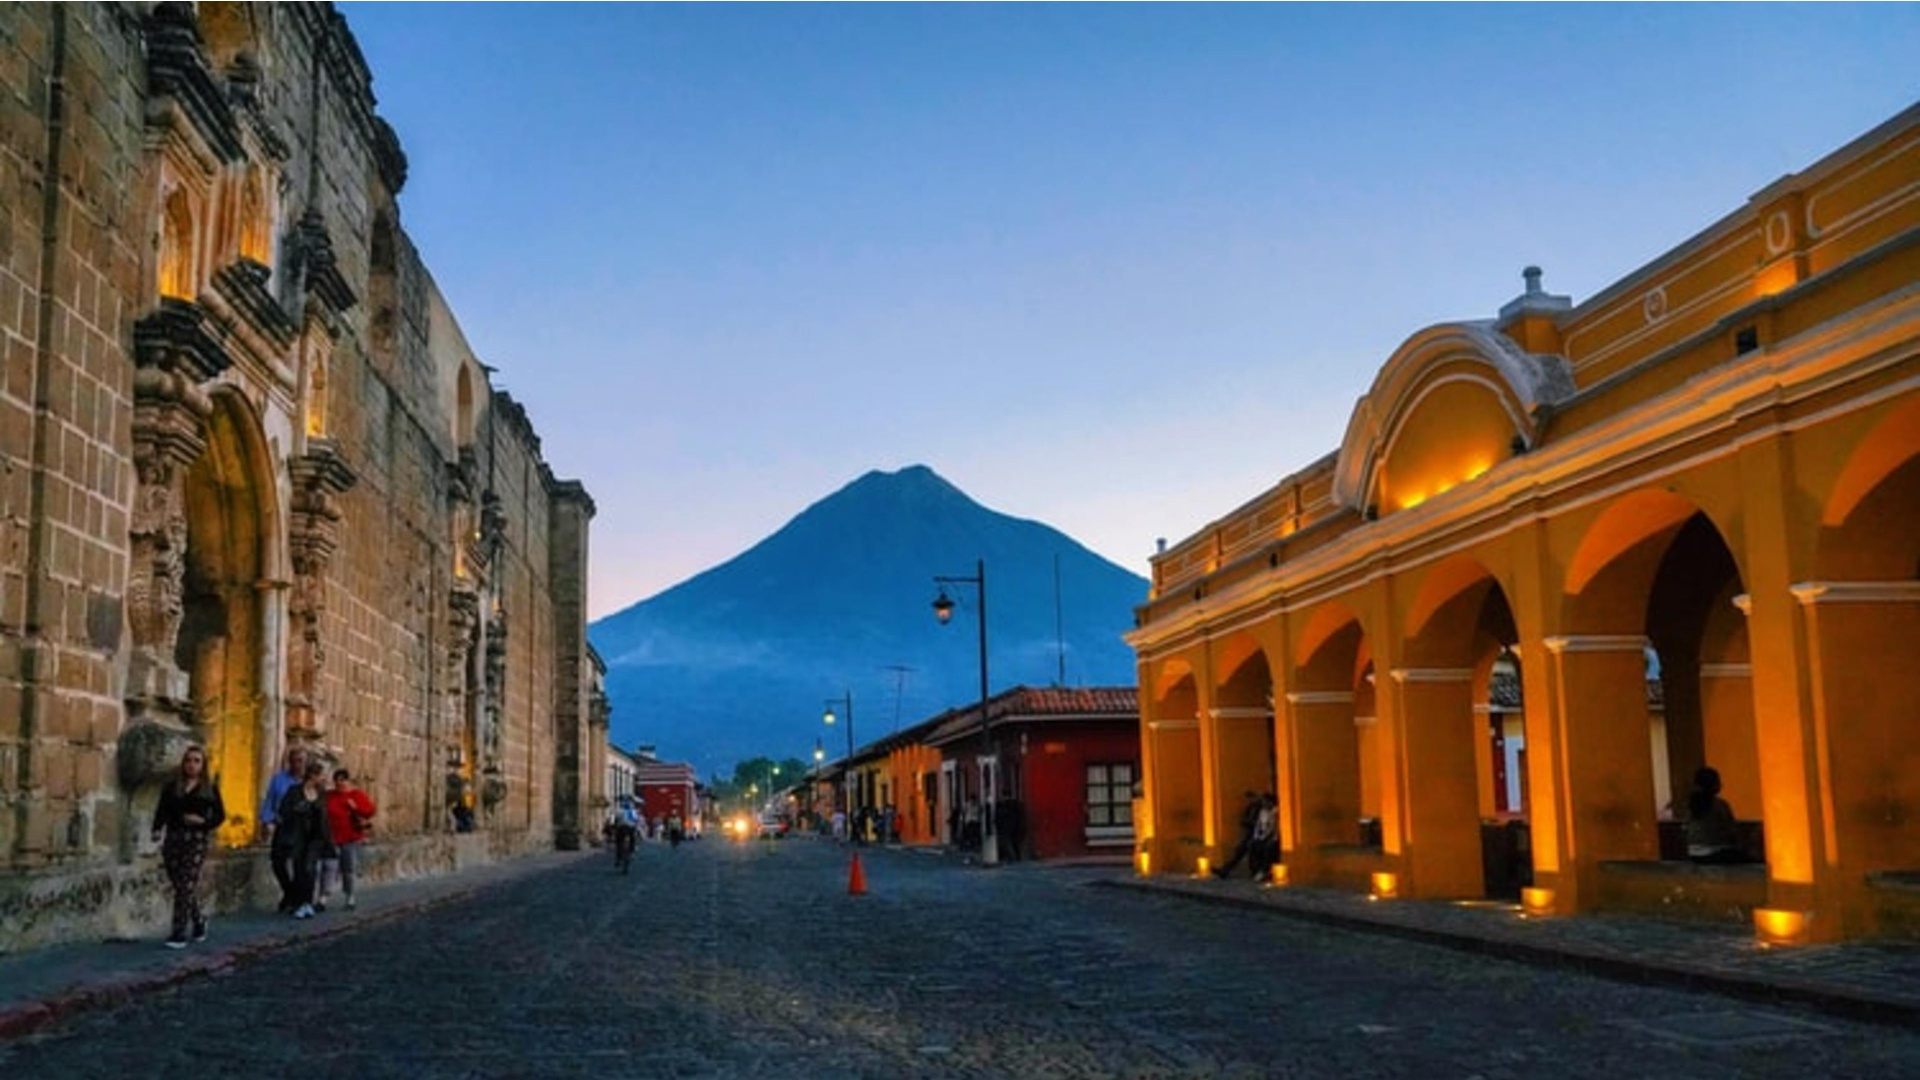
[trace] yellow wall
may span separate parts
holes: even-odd
[[[1419,332],[1383,366],[1337,454],[1287,478],[1155,559],[1152,595],[1130,640],[1140,655],[1153,871],[1185,871],[1231,847],[1240,791],[1264,779],[1269,745],[1278,768],[1283,836],[1295,881],[1355,882],[1373,867],[1398,874],[1402,896],[1478,895],[1481,821],[1490,810],[1484,672],[1501,647],[1519,657],[1533,873],[1559,911],[1643,902],[1648,896],[1630,864],[1657,857],[1662,786],[1682,803],[1695,766],[1714,765],[1738,817],[1764,823],[1766,864],[1729,895],[1811,915],[1812,937],[1870,934],[1886,923],[1876,872],[1920,867],[1920,748],[1911,644],[1920,632],[1920,296],[1920,106],[1755,198],[1682,246],[1577,306],[1529,293],[1502,325],[1448,324]],[[1664,727],[1656,727],[1647,700],[1648,648],[1658,654]],[[1379,850],[1356,849],[1360,816],[1381,819]]]

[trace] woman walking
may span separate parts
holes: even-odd
[[[211,832],[225,821],[224,806],[216,784],[207,775],[206,750],[195,744],[184,751],[177,776],[163,788],[152,823],[153,840],[161,843],[162,861],[173,892],[171,933],[165,944],[169,949],[184,949],[190,940],[205,941],[208,926],[199,898],[201,872],[208,850]]]
[[[331,841],[336,853],[329,867],[323,868],[319,882],[319,897],[314,906],[317,911],[324,911],[329,888],[329,869],[337,875],[347,910],[355,909],[356,873],[361,845],[367,838],[377,808],[365,791],[354,785],[349,770],[340,767],[333,773],[333,785],[326,795],[326,808]]]
[[[301,785],[289,789],[278,808],[275,841],[277,847],[282,846],[293,873],[293,918],[310,919],[316,913],[313,905],[318,864],[331,845],[324,786],[325,767],[320,761],[311,761],[305,766]]]

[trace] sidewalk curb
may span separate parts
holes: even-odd
[[[1092,880],[1089,885],[1217,905],[1268,912],[1297,920],[1411,940],[1456,950],[1541,966],[1569,968],[1617,981],[1709,992],[1775,1005],[1795,1005],[1847,1019],[1920,1029],[1920,1003],[1887,1000],[1805,980],[1752,977],[1577,946],[1538,944],[1375,919],[1360,915],[1292,907],[1251,897],[1186,890],[1121,879]]]
[[[111,976],[89,983],[75,985],[44,999],[0,1011],[0,1042],[14,1040],[89,1011],[119,1005],[143,995],[199,979],[214,977],[271,954],[384,925],[463,900],[520,876],[513,876],[450,887],[446,892],[399,902],[375,911],[358,913],[350,919],[331,920],[316,928],[310,923],[298,931],[269,933],[257,938],[204,953],[166,970],[126,976]]]

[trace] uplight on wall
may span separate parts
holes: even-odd
[[[1371,875],[1372,890],[1370,899],[1391,899],[1398,896],[1398,887],[1397,874],[1389,872],[1376,872]]]
[[[1791,910],[1758,908],[1753,911],[1753,919],[1757,936],[1763,944],[1772,945],[1800,944],[1807,941],[1811,913]]]
[[[1141,851],[1136,854],[1136,866],[1137,872],[1141,877],[1151,876],[1151,852]]]
[[[1270,883],[1275,886],[1286,886],[1289,882],[1289,872],[1286,864],[1276,863],[1270,869]]]
[[[1537,887],[1526,887],[1521,890],[1522,908],[1527,915],[1534,916],[1551,915],[1554,910],[1555,893],[1553,889]]]
[[[1210,858],[1206,856],[1199,856],[1196,861],[1196,877],[1205,878],[1211,876],[1211,865]]]

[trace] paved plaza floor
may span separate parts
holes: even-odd
[[[1161,893],[1094,887],[1112,868],[968,867],[950,858],[898,851],[864,852],[868,896],[847,896],[847,851],[825,842],[796,840],[644,848],[629,877],[598,856],[557,861],[407,916],[282,947],[192,981],[78,1015],[0,1045],[0,1077],[19,1078],[270,1076],[401,1077],[1153,1077],[1716,1078],[1920,1076],[1920,1031],[1699,992],[1648,986]]]

